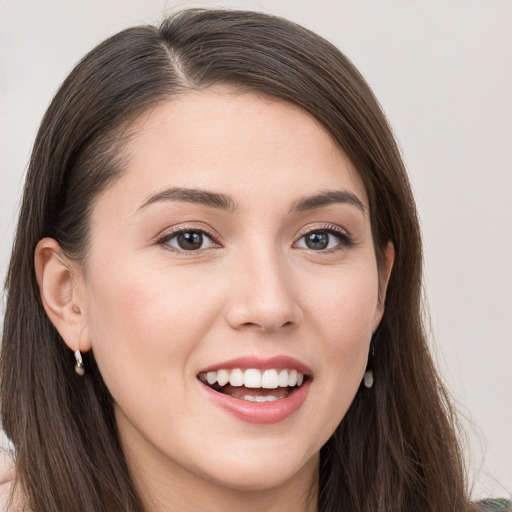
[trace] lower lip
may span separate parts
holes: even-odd
[[[311,382],[309,378],[302,386],[296,389],[285,398],[273,401],[265,402],[253,402],[240,399],[215,391],[201,382],[199,382],[202,389],[210,400],[211,400],[218,406],[238,419],[248,423],[263,424],[274,424],[284,421],[298,411],[304,402],[307,396]]]

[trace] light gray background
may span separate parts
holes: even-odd
[[[177,2],[157,0],[92,0],[82,1],[0,0],[0,278],[5,276],[24,171],[37,126],[50,99],[75,62],[105,37],[129,25],[161,20],[165,9],[202,5],[252,8],[282,15],[311,28],[333,42],[351,58],[369,81],[390,119],[403,152],[417,198],[425,240],[426,264],[426,290],[430,305],[435,353],[447,383],[460,409],[469,437],[468,457],[476,483],[474,495],[509,495],[512,488],[512,179],[512,2],[504,0],[357,0],[296,0],[209,2]]]

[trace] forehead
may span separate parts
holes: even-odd
[[[139,118],[133,125],[133,134],[125,149],[127,158],[122,178],[110,188],[107,195],[117,195],[116,201],[130,197],[140,197],[170,186],[204,188],[241,196],[262,195],[285,199],[335,188],[350,189],[367,205],[366,193],[355,168],[322,125],[307,112],[295,105],[272,97],[250,92],[239,92],[222,88],[187,92],[168,102],[159,105]]]

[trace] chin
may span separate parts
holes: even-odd
[[[215,472],[209,472],[209,478],[226,487],[236,490],[248,492],[270,490],[284,485],[302,474],[305,481],[311,481],[311,475],[318,471],[319,457],[318,452],[304,461],[295,456],[293,460],[278,451],[274,456],[262,458],[262,456],[238,455],[236,461],[231,458],[224,459],[223,463],[215,468]]]

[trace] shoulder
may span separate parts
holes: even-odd
[[[0,474],[0,512],[20,512],[25,510],[20,504],[16,496],[12,498],[14,499],[10,503],[11,494],[14,481],[15,474],[13,468]]]
[[[12,484],[12,480],[6,481],[2,479],[0,482],[0,512],[8,512],[7,506],[11,492]]]
[[[502,499],[488,499],[478,502],[480,512],[512,512],[512,501],[506,499],[500,498]]]

